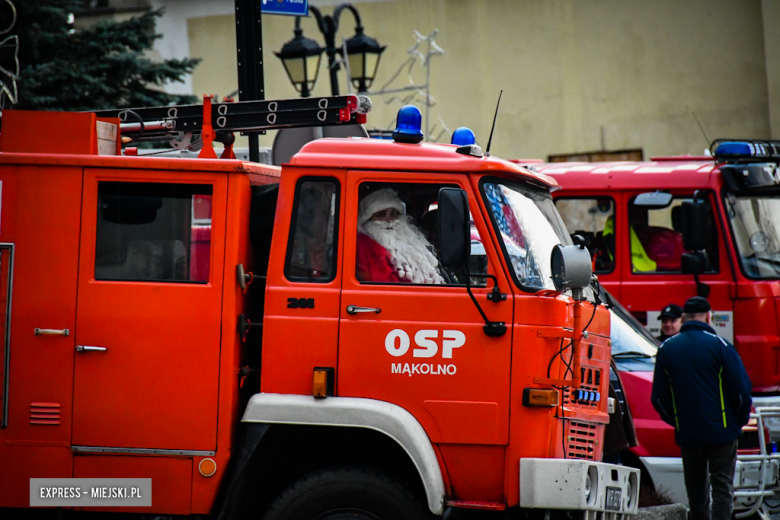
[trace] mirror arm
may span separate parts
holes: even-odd
[[[710,293],[710,286],[705,283],[700,281],[698,272],[693,275],[697,290],[697,295],[704,298],[708,298]]]
[[[491,293],[487,295],[487,299],[496,303],[507,300],[507,293],[501,293],[499,288],[498,283],[497,277],[491,274],[471,274],[470,277],[491,279],[494,283]]]
[[[470,269],[467,261],[466,264],[466,286],[468,294],[482,317],[485,323],[483,330],[486,335],[493,337],[498,337],[503,336],[506,332],[506,326],[504,322],[493,322],[489,320],[476,299],[471,289],[470,277],[471,277]],[[487,277],[492,277],[496,282],[497,280],[493,275],[486,275]],[[493,289],[497,288],[496,284]],[[477,275],[480,276],[486,276],[484,275]]]

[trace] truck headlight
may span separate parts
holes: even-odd
[[[599,479],[597,466],[591,464],[588,468],[586,476],[585,489],[585,500],[588,505],[594,505],[598,499]]]
[[[630,481],[630,479],[627,483],[626,490],[627,497],[626,506],[628,508],[630,508],[632,499],[632,485]]]
[[[592,488],[590,473],[589,472],[586,476],[585,483],[585,495],[586,501],[589,501],[590,499]]]
[[[629,510],[633,509],[634,500],[633,489],[637,488],[637,499],[639,492],[638,479],[637,474],[632,472],[629,476],[627,483],[627,492],[626,509]]]

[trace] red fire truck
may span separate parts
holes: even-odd
[[[570,233],[582,236],[593,257],[593,267],[603,285],[656,336],[660,334],[660,311],[672,302],[681,306],[686,299],[697,294],[708,297],[714,311],[714,329],[736,346],[754,384],[754,405],[776,441],[780,435],[780,418],[777,413],[780,396],[778,311],[775,301],[780,294],[780,271],[776,260],[779,236],[776,231],[774,205],[779,193],[776,187],[780,143],[765,141],[716,141],[713,145],[714,157],[658,157],[646,162],[582,163],[522,163],[556,179],[562,187],[553,197]],[[621,349],[624,389],[634,417],[640,446],[631,450],[637,459],[634,463],[647,469],[654,483],[671,487],[676,500],[682,501],[682,466],[670,427],[664,424],[649,402],[653,362],[642,349]],[[741,451],[736,480],[738,509],[750,510],[764,490],[776,485],[776,461],[769,461],[767,473],[758,479],[758,455],[751,448]],[[760,491],[746,490],[752,486]]]
[[[659,312],[670,303],[682,304],[687,298],[698,294],[708,297],[714,310],[714,326],[718,333],[735,344],[752,380],[757,404],[778,404],[780,394],[780,337],[776,299],[780,294],[780,259],[775,258],[780,250],[774,207],[777,202],[777,163],[780,159],[780,146],[777,142],[755,141],[737,143],[717,141],[713,144],[714,157],[660,157],[644,163],[559,163],[534,165],[537,171],[556,178],[563,188],[555,194],[556,204],[570,232],[582,234],[593,257],[593,265],[601,283],[653,332],[659,334]]]
[[[111,114],[4,111],[0,141],[0,289],[3,333],[0,354],[0,461],[0,507],[29,507],[31,478],[152,478],[152,507],[96,509],[164,514],[211,514],[222,519],[249,513],[267,518],[423,518],[459,508],[582,511],[585,519],[637,513],[639,472],[600,462],[608,422],[609,312],[594,304],[588,251],[572,245],[550,195],[555,180],[482,153],[477,146],[421,144],[419,111],[404,109],[393,142],[364,139],[323,139],[308,144],[282,168],[231,159],[229,132],[360,121],[356,96],[126,110]],[[359,206],[364,197],[381,189],[392,189],[404,203],[404,218],[418,226],[435,247],[445,284],[367,282],[356,275]],[[203,134],[203,159],[178,159],[120,155],[120,140],[148,141],[186,128]],[[471,258],[471,222],[478,232],[480,259]],[[212,139],[228,143],[222,159],[213,158]]]

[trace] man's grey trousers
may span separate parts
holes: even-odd
[[[695,448],[682,447],[682,454],[684,477],[689,503],[691,520],[731,520],[733,505],[733,480],[737,456],[737,440],[725,444],[707,447]],[[712,505],[710,513],[710,486],[712,490]]]

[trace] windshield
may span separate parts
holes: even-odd
[[[549,194],[543,192],[495,182],[484,182],[483,189],[494,223],[501,238],[517,281],[522,289],[533,291],[544,289],[554,290],[550,262],[552,250],[558,244],[570,244],[570,238]]]
[[[725,202],[743,268],[746,275],[755,278],[780,278],[780,210],[780,196],[739,196],[729,193]]]
[[[610,335],[612,342],[612,357],[652,357],[656,355],[658,347],[637,331],[615,312],[611,310],[611,326]]]

